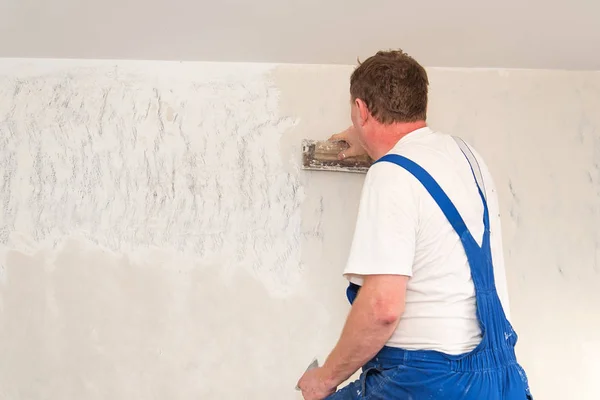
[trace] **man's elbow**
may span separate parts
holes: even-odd
[[[363,287],[359,293],[359,298],[364,298],[364,304],[371,310],[369,310],[376,323],[382,326],[396,325],[404,312],[405,306],[405,301],[406,285],[408,280],[408,276],[377,275],[365,277]]]
[[[404,304],[398,301],[381,299],[375,302],[373,309],[374,318],[378,324],[385,326],[393,325],[395,326],[399,321],[404,311]]]

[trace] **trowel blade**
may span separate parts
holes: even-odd
[[[318,360],[319,359],[315,358],[313,360],[306,369],[305,372],[305,373],[315,368],[318,368],[319,366]],[[297,386],[296,386],[295,390],[299,390],[301,389]]]
[[[305,170],[326,171],[352,172],[366,174],[373,161],[369,156],[365,155],[354,157],[349,157],[343,160],[338,160],[338,154],[348,148],[347,143],[342,141],[314,140],[304,139],[302,142],[302,164],[301,168]]]

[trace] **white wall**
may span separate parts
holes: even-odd
[[[301,138],[324,138],[348,125],[348,67],[199,64],[188,63],[1,60],[0,71],[0,392],[6,399],[199,399],[293,399],[296,380],[313,356],[325,357],[337,338],[347,310],[341,273],[351,237],[363,175],[299,171],[299,147]],[[469,139],[490,164],[500,195],[513,324],[520,336],[518,354],[528,373],[536,399],[598,399],[600,366],[600,296],[594,289],[600,285],[600,81],[600,73],[431,69],[431,126]]]

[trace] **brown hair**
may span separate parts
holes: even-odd
[[[416,61],[401,50],[392,50],[388,51],[380,51],[360,64],[351,75],[350,84],[350,93],[353,101],[359,98],[365,102],[370,112],[380,123],[389,124],[396,122],[412,122],[426,119],[428,96],[428,78],[425,69]]]

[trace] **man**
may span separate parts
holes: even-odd
[[[322,367],[307,371],[297,384],[306,400],[331,399],[495,400],[532,399],[525,372],[517,362],[514,350],[517,337],[508,320],[508,301],[502,249],[498,201],[493,180],[482,158],[460,139],[432,130],[426,122],[429,81],[425,69],[402,51],[379,52],[357,67],[350,79],[352,127],[330,139],[346,141],[351,146],[339,157],[347,157],[366,153],[375,160],[365,179],[352,246],[344,274],[350,282],[347,295],[352,307],[338,342]],[[336,389],[362,367],[360,378],[341,389]]]

